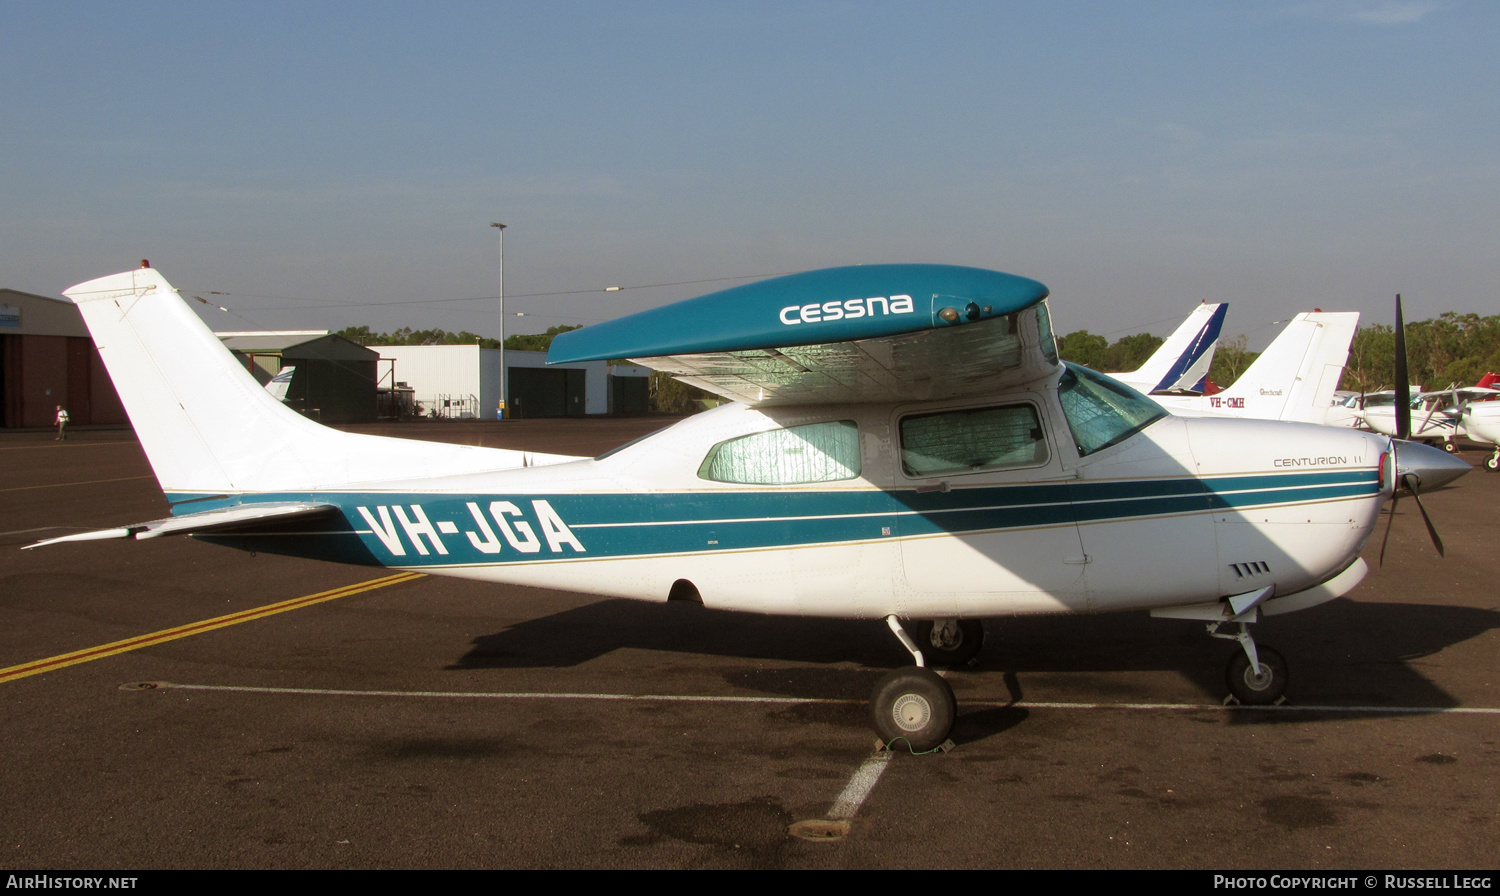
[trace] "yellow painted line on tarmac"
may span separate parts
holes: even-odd
[[[65,440],[66,444],[62,446],[49,446],[54,449],[61,447],[73,448],[106,445],[133,444],[137,441],[135,440],[92,441],[76,440]],[[47,447],[44,442],[37,442],[17,445],[0,446],[0,451],[7,450],[32,450]]]
[[[156,478],[150,474],[137,476],[85,481],[78,481],[28,486],[0,488],[0,492],[8,492],[60,487],[89,485]]]
[[[182,638],[316,604],[422,578],[425,574],[414,572],[406,572],[355,584],[178,627],[6,668],[0,670],[0,683],[6,682]]]

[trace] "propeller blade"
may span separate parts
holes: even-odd
[[[1470,465],[1440,449],[1415,442],[1392,440],[1391,446],[1395,455],[1395,487],[1391,495],[1390,516],[1381,546],[1379,561],[1382,566],[1402,489],[1410,491],[1415,499],[1434,545],[1441,555],[1445,556],[1445,548],[1420,498],[1419,490],[1424,483],[1430,488],[1438,488],[1457,479],[1472,469]]]
[[[1396,300],[1396,313],[1394,334],[1395,342],[1395,368],[1396,386],[1395,407],[1397,438],[1405,440],[1411,436],[1410,389],[1401,297],[1398,293]]]
[[[1441,405],[1434,400],[1430,406],[1428,412],[1417,432],[1425,432],[1433,417]]]
[[[1382,541],[1378,564],[1379,566],[1383,567],[1384,558],[1399,499],[1399,488],[1393,492],[1389,512],[1387,527]]]
[[[1418,507],[1433,543],[1441,557],[1445,555],[1444,546],[1420,498],[1419,487],[1415,477],[1408,473],[1406,482]]]

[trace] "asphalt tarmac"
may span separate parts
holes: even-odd
[[[299,868],[813,868],[1494,869],[1500,850],[1500,551],[1496,551],[1498,476],[1479,470],[1423,498],[1448,547],[1439,559],[1411,500],[1400,502],[1386,562],[1347,598],[1261,623],[1255,634],[1291,663],[1289,703],[1269,710],[1222,707],[1224,666],[1234,646],[1206,637],[1200,624],[1134,614],[992,621],[978,665],[948,674],[961,705],[951,753],[920,756],[874,752],[864,702],[879,675],[909,660],[883,623],[746,616],[247,554],[182,538],[68,544],[20,552],[37,539],[158,518],[168,509],[130,430],[87,430],[60,444],[48,433],[0,432],[0,715],[7,736],[0,797],[0,865],[10,869]],[[406,424],[363,431],[592,455],[664,423],[638,419]],[[1365,552],[1374,568],[1381,531]]]

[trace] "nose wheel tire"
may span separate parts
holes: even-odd
[[[982,649],[985,637],[985,631],[982,621],[973,619],[941,621],[921,620],[915,624],[915,642],[924,657],[936,665],[949,666],[963,666],[973,660]]]
[[[1272,705],[1284,695],[1288,682],[1288,666],[1280,653],[1271,648],[1260,646],[1257,650],[1260,667],[1258,671],[1251,670],[1249,659],[1244,651],[1236,651],[1230,660],[1226,672],[1226,682],[1232,695],[1244,705]]]
[[[871,716],[874,729],[882,741],[889,745],[904,740],[913,752],[925,752],[935,749],[948,739],[956,713],[956,701],[951,688],[945,680],[929,669],[914,666],[893,670],[881,678],[874,690],[871,703]]]

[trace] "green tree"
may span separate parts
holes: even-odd
[[[562,325],[552,327],[542,334],[518,334],[507,337],[505,344],[506,350],[529,351],[547,351],[555,336],[581,328],[578,325],[570,326]]]
[[[1149,334],[1143,333],[1123,337],[1110,346],[1104,361],[1103,372],[1123,372],[1132,371],[1140,367],[1163,343],[1163,338]]]
[[[718,399],[713,394],[679,381],[662,371],[653,371],[651,375],[650,390],[650,410],[655,413],[672,414],[687,414],[702,410],[704,401]]]
[[[1226,388],[1235,382],[1253,363],[1259,357],[1259,353],[1247,351],[1248,339],[1244,334],[1228,340],[1221,340],[1217,346],[1208,377],[1214,384],[1221,388]]]
[[[1093,369],[1102,370],[1109,347],[1105,337],[1092,334],[1084,329],[1064,335],[1058,342],[1059,355],[1065,360]]]

